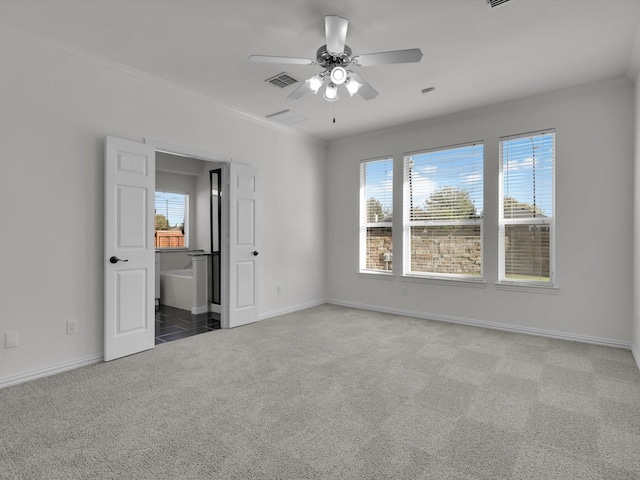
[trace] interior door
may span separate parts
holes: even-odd
[[[107,136],[105,151],[105,259],[105,279],[104,360],[108,361],[149,349],[154,347],[155,328],[154,231],[155,151],[152,146]]]
[[[229,308],[229,327],[234,327],[258,321],[258,284],[259,258],[257,228],[257,204],[258,170],[247,165],[230,163],[229,168],[230,225],[229,240],[229,291],[230,295]]]

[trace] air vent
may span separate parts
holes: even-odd
[[[284,72],[277,75],[266,80],[268,82],[275,86],[280,88],[284,88],[288,86],[298,82],[299,81],[292,77],[288,74]]]
[[[285,125],[291,125],[302,122],[308,120],[307,118],[301,115],[294,113],[287,109],[273,114],[268,115],[265,117]]]
[[[485,0],[485,3],[487,7],[492,8],[498,7],[503,5],[513,0]]]

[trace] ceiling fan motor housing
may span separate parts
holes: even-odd
[[[352,62],[352,49],[346,45],[344,47],[344,51],[338,54],[333,54],[328,52],[325,44],[317,50],[316,58],[316,62],[321,66],[331,70],[336,66],[346,67]]]

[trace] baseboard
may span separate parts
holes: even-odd
[[[53,375],[77,368],[86,366],[102,362],[104,357],[104,353],[99,353],[61,363],[54,365],[2,378],[0,378],[0,389],[40,378]]]
[[[545,337],[619,348],[631,349],[631,343],[617,340],[555,331],[528,327],[524,327],[484,321],[474,319],[406,310],[352,302],[346,302],[341,300],[329,299],[328,303],[341,306],[406,316],[416,318],[439,321],[504,331]],[[638,355],[635,355],[636,361],[638,361]]]
[[[259,316],[259,320],[263,320],[269,318],[299,311],[321,305],[326,304],[328,300],[319,300],[291,306],[281,309],[274,310],[262,313]]]
[[[400,315],[411,317],[479,327],[566,340],[627,349],[631,350],[637,365],[640,370],[640,350],[632,347],[631,343],[615,340],[526,327],[522,327],[458,317],[420,312],[345,301],[333,299],[309,302],[267,312],[260,314],[259,320],[292,313],[327,303],[340,306]],[[103,362],[103,353],[99,353],[38,369],[6,377],[0,379],[0,389],[44,377],[81,367]]]
[[[196,307],[192,307],[191,310],[191,314],[196,315],[206,313],[208,313],[209,309],[208,305],[203,305],[205,306]]]

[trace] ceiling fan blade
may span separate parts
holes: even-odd
[[[315,63],[315,61],[310,59],[299,58],[291,57],[271,56],[259,55],[251,55],[249,58],[250,61],[260,63],[267,63],[288,64],[311,65]]]
[[[286,97],[293,100],[298,99],[310,90],[305,81],[303,81],[299,87]]]
[[[329,54],[340,54],[344,52],[348,25],[348,20],[339,16],[325,16],[326,49]]]
[[[386,64],[406,63],[419,62],[423,55],[419,48],[415,48],[413,49],[401,50],[375,53],[359,55],[354,58],[353,62],[360,66],[370,66]]]
[[[362,85],[359,89],[357,93],[362,96],[366,100],[370,100],[378,96],[378,92],[369,84],[364,80],[356,73],[350,72],[350,76]]]

